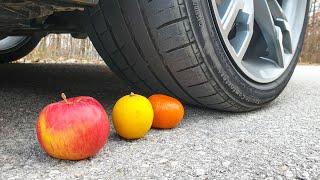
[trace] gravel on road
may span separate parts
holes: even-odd
[[[46,104],[60,100],[59,94],[64,91],[68,96],[87,95],[95,97],[104,105],[110,116],[112,106],[116,100],[123,95],[129,93],[131,89],[111,73],[105,65],[10,64],[0,66],[0,179],[149,179],[295,179],[320,179],[320,66],[299,66],[285,91],[277,100],[261,110],[240,114],[226,113],[192,107],[186,107],[186,118],[179,128],[171,130],[152,130],[145,138],[135,141],[125,141],[118,137],[112,127],[108,144],[96,157],[86,160],[75,162],[57,160],[46,155],[40,148],[36,139],[35,130],[35,124],[39,112]]]

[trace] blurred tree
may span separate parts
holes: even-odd
[[[320,63],[320,35],[319,31],[320,27],[320,0],[312,0],[310,9],[309,22],[307,32],[305,37],[305,41],[303,49],[300,60],[301,63],[305,63],[309,64]]]

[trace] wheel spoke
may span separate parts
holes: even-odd
[[[243,58],[250,44],[252,37],[253,33],[254,19],[254,5],[253,0],[217,0],[218,9],[221,20],[222,27],[224,36],[229,38],[229,43],[233,48],[231,53],[232,53],[236,60],[240,62]]]
[[[228,34],[231,30],[233,27],[236,19],[241,9],[243,9],[244,5],[244,0],[231,0],[227,1],[224,1],[220,8],[220,12],[222,16],[222,20],[223,28],[224,32]]]
[[[267,59],[271,60],[281,67],[284,67],[284,55],[283,36],[281,28],[275,24],[274,17],[278,23],[283,22],[286,20],[280,17],[285,15],[282,14],[284,13],[279,13],[282,11],[278,3],[274,0],[256,0],[255,3],[255,17],[256,21],[259,26],[266,41],[268,48],[268,57],[263,57],[263,59]],[[274,8],[271,11],[270,7]]]
[[[274,19],[275,23],[276,26],[280,27],[281,30],[283,34],[283,42],[284,50],[288,52],[286,53],[292,53],[292,46],[291,29],[292,29],[288,22],[288,20],[283,10],[279,4],[276,0],[268,0],[268,4],[272,15]]]
[[[292,29],[290,25],[287,20],[281,19],[276,19],[275,24],[276,25],[280,28],[283,34],[283,46],[286,53],[293,53],[292,40]]]
[[[234,48],[237,58],[240,61],[242,61],[244,56],[247,51],[251,41],[253,34],[253,30],[254,18],[253,14],[248,16],[248,14],[242,13],[240,15],[240,19],[242,19],[242,22],[237,22],[236,25],[237,34],[235,38],[231,39],[230,42]]]
[[[274,19],[282,19],[287,21],[287,19],[281,7],[277,1],[275,0],[267,0],[267,2],[269,6],[269,8]]]

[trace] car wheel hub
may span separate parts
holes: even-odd
[[[223,41],[234,63],[241,71],[245,75],[251,80],[260,83],[270,83],[277,79],[286,71],[295,55],[304,24],[305,14],[307,6],[307,0],[210,0],[215,18]]]

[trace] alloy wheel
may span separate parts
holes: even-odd
[[[301,36],[305,18],[305,14],[307,6],[307,0],[209,0],[212,6],[212,11],[219,29],[223,41],[235,65],[239,68],[241,72],[251,80],[258,83],[269,83],[274,81],[280,77],[286,70],[294,58],[299,41]]]

